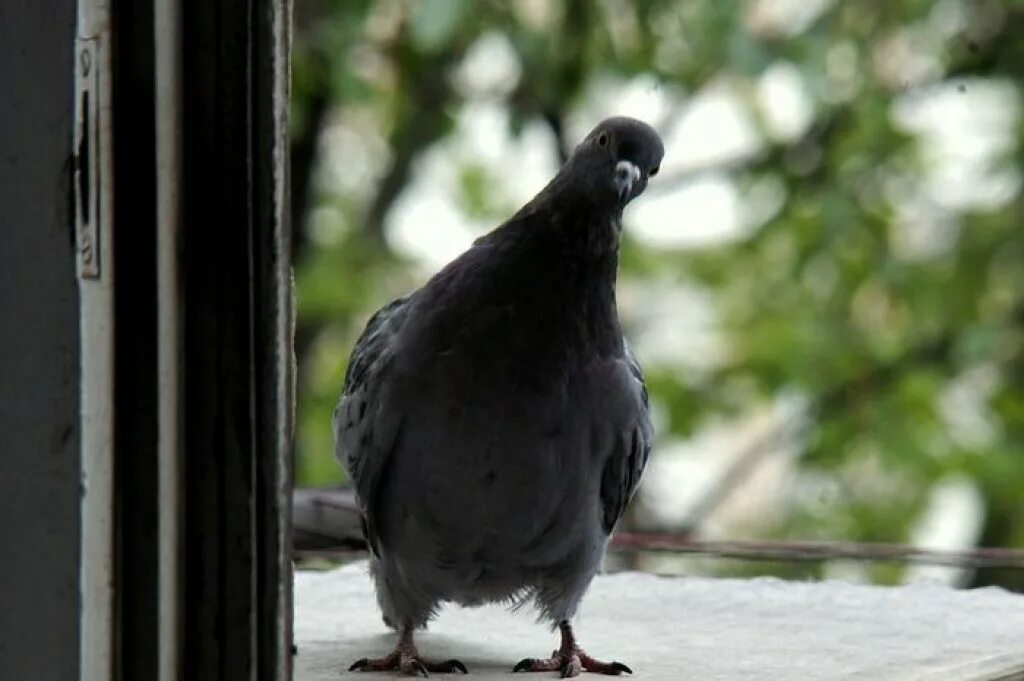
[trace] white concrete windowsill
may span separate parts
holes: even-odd
[[[720,681],[747,680],[838,681],[967,681],[1024,679],[1024,597],[996,589],[957,591],[934,583],[885,588],[835,582],[799,583],[772,579],[738,580],[695,578],[663,578],[645,574],[629,573],[597,577],[584,602],[575,627],[582,646],[597,658],[628,663],[637,679]],[[296,681],[337,681],[339,677],[388,678],[390,674],[347,672],[349,664],[360,657],[385,655],[396,639],[381,621],[364,562],[328,572],[299,572],[295,580]],[[535,621],[529,609],[514,614],[499,606],[468,609],[450,606],[416,639],[422,655],[436,660],[458,658],[468,666],[471,679],[554,679],[558,674],[510,674],[511,669],[520,658],[547,656],[557,645],[557,635]]]

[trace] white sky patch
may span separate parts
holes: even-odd
[[[706,489],[720,477],[723,462],[720,453],[728,444],[728,439],[719,434],[706,434],[688,441],[676,440],[659,444],[656,456],[650,458],[644,476],[639,498],[644,508],[659,524],[674,525],[688,520],[692,509]]]
[[[694,168],[701,168],[751,157],[763,148],[764,143],[753,121],[748,107],[734,85],[724,80],[718,80],[701,90],[687,105],[681,118],[673,124],[664,139],[665,147],[665,160],[661,168],[666,178],[672,171]]]
[[[558,168],[553,135],[548,127],[542,121],[535,121],[526,125],[517,138],[509,132],[508,110],[496,102],[477,101],[468,103],[459,111],[458,132],[450,138],[448,144],[453,154],[453,160],[480,163],[489,168],[496,177],[509,178],[501,185],[493,188],[499,199],[506,199],[517,207],[531,199],[554,176]]]
[[[470,228],[455,202],[436,193],[411,191],[407,190],[396,202],[390,213],[387,236],[396,251],[415,259],[435,272],[468,248],[477,234]]]
[[[1016,143],[1014,132],[1021,113],[1020,90],[1008,81],[971,79],[944,83],[902,96],[895,101],[890,113],[896,126],[919,137],[921,154],[925,169],[924,188],[929,199],[940,207],[957,211],[974,209],[993,210],[1003,206],[1020,191],[1021,171],[1015,165],[994,163],[996,158],[1013,150]]]
[[[765,121],[769,133],[776,141],[787,142],[799,138],[809,127],[813,119],[813,104],[804,78],[797,67],[788,62],[777,62],[764,71],[757,85],[757,101]]]
[[[559,3],[550,2],[550,0],[514,0],[511,4],[512,9],[524,24],[537,31],[549,31],[557,18],[557,14],[562,8]]]
[[[585,103],[569,116],[567,131],[573,145],[577,143],[601,120],[611,116],[627,116],[639,119],[657,128],[683,100],[682,92],[678,87],[664,83],[651,75],[642,75],[626,80],[608,74],[595,78],[590,86]]]
[[[1002,383],[996,365],[987,364],[967,370],[952,380],[938,398],[938,409],[951,437],[964,448],[983,448],[991,444],[999,434],[997,428],[999,422],[989,407],[988,401]]]
[[[740,207],[742,227],[746,233],[752,233],[776,217],[783,206],[788,192],[785,182],[777,174],[765,174],[752,182],[743,193]]]
[[[350,116],[343,118],[334,116],[321,134],[319,141],[319,152],[322,160],[318,165],[316,182],[321,191],[347,194],[368,195],[372,193],[375,184],[389,161],[389,149],[379,130],[373,129],[366,125],[359,125],[358,117]]]
[[[473,226],[456,203],[456,169],[444,147],[436,146],[421,156],[414,166],[412,180],[395,202],[387,216],[386,235],[397,252],[414,259],[433,270],[437,270],[469,247],[476,235]]]
[[[337,244],[345,234],[346,222],[344,214],[337,206],[330,203],[324,203],[312,209],[308,218],[309,234],[313,241],[322,247],[328,247]]]
[[[854,98],[861,90],[863,83],[863,75],[859,63],[860,56],[858,46],[852,41],[847,40],[834,44],[828,48],[825,60],[825,82],[827,86],[822,94],[827,101],[836,102],[845,102]]]
[[[535,121],[526,125],[515,142],[510,148],[500,171],[516,178],[507,189],[509,198],[517,207],[529,201],[552,179],[558,170],[559,165],[551,130],[543,122]]]
[[[654,281],[622,279],[617,287],[617,299],[633,350],[645,366],[674,366],[692,373],[704,373],[716,367],[725,357],[727,344],[718,327],[718,318],[711,299],[701,288],[681,282],[661,280]]]
[[[471,157],[474,161],[487,165],[493,165],[504,161],[508,156],[513,143],[508,132],[508,113],[499,103],[488,101],[472,101],[465,104],[459,111],[457,124],[458,129],[447,144],[457,155]]]
[[[833,4],[833,0],[757,0],[749,6],[744,18],[747,25],[754,34],[767,36],[795,36],[803,32],[825,11]]]
[[[733,181],[724,174],[714,174],[701,177],[684,185],[675,191],[644,196],[628,209],[625,218],[626,228],[641,241],[650,247],[683,249],[707,247],[742,238],[748,231],[744,223],[738,192]]]
[[[928,25],[931,30],[944,37],[951,38],[961,33],[967,29],[969,22],[969,15],[965,0],[937,0],[933,5],[928,17]]]
[[[675,525],[687,521],[710,488],[726,476],[738,460],[748,455],[752,447],[765,447],[756,464],[728,497],[705,520],[700,529],[703,537],[733,537],[778,518],[788,506],[791,488],[794,482],[794,460],[799,448],[795,442],[776,436],[780,419],[788,419],[805,409],[801,398],[787,395],[740,418],[708,424],[687,441],[673,440],[660,445],[656,456],[651,457],[641,490],[643,508],[660,525]]]
[[[941,78],[943,72],[942,55],[944,48],[943,38],[925,23],[918,23],[893,31],[877,40],[871,51],[872,66],[879,79],[889,87],[895,89],[912,87]]]
[[[512,91],[519,82],[522,72],[522,68],[514,48],[503,33],[492,31],[482,36],[470,47],[455,73],[454,81],[460,92],[466,96],[502,96]]]
[[[931,489],[926,509],[910,533],[910,543],[915,546],[938,551],[963,551],[976,547],[982,531],[985,505],[984,498],[975,482],[963,477],[954,477],[939,482]],[[970,571],[961,568],[942,566],[910,565],[904,575],[904,582],[937,581],[954,586],[962,586]]]
[[[956,214],[938,206],[920,191],[911,190],[909,193],[897,194],[893,191],[892,202],[894,208],[895,218],[889,231],[890,248],[898,258],[908,261],[920,261],[937,258],[948,254],[955,246],[959,232]]]
[[[411,181],[389,212],[386,231],[389,239],[398,252],[421,263],[425,269],[436,270],[467,249],[475,238],[497,226],[501,220],[473,221],[458,204],[460,164],[469,162],[483,164],[495,177],[508,178],[493,189],[499,201],[506,201],[517,208],[535,195],[557,171],[552,135],[542,122],[529,124],[517,138],[509,132],[507,111],[497,102],[485,100],[469,101],[459,112],[457,131],[422,155],[413,168]]]

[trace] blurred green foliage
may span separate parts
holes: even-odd
[[[1019,113],[1024,72],[1024,3],[992,0],[845,2],[599,1],[529,2],[296,0],[293,129],[300,378],[296,480],[305,485],[341,481],[342,473],[332,459],[330,417],[351,346],[372,310],[421,282],[423,277],[389,245],[384,221],[426,152],[449,137],[465,98],[452,77],[476,41],[496,31],[507,38],[522,71],[514,87],[499,95],[515,134],[529,121],[545,121],[562,157],[572,146],[566,123],[602,78],[645,76],[678,93],[683,106],[712,82],[728,81],[739,93],[750,93],[750,112],[768,141],[757,154],[713,168],[736,182],[742,200],[767,180],[782,196],[769,221],[739,238],[703,248],[657,248],[625,234],[622,279],[683,282],[701,290],[713,304],[724,357],[700,372],[645,360],[652,394],[664,416],[662,437],[688,437],[710,421],[747,412],[785,395],[799,395],[807,421],[798,440],[800,469],[832,480],[834,492],[826,503],[793,504],[773,535],[903,542],[933,483],[953,475],[966,476],[977,484],[985,501],[983,544],[1024,547],[1024,195],[1020,189],[1024,152],[1024,120]],[[894,112],[899,101],[950,86],[967,95],[992,84],[1002,89],[1006,108],[1016,111],[1011,141],[990,169],[1016,179],[1007,199],[916,214],[911,199],[927,182],[937,160]],[[777,63],[796,67],[810,96],[812,121],[795,139],[773,137],[752,100],[760,78]],[[384,140],[376,157],[350,159],[371,168],[362,184],[333,185],[322,166],[333,120],[371,121]],[[488,168],[467,163],[460,171],[460,204],[466,215],[496,225],[514,207],[494,196]],[[980,435],[964,436],[941,404],[951,385],[973,385],[985,426]],[[946,241],[909,256],[899,242],[908,220],[927,222],[933,212],[946,221]],[[701,173],[664,171],[659,191],[668,192]],[[978,579],[1021,585],[1020,576],[991,574]],[[857,472],[868,467],[887,484],[873,484]],[[769,10],[788,5],[781,20]]]

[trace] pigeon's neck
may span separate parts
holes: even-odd
[[[477,309],[506,311],[485,333],[498,335],[508,351],[518,346],[532,362],[559,367],[571,356],[595,355],[608,356],[622,354],[622,338],[615,298],[621,212],[591,205],[582,197],[568,196],[549,187],[505,225],[479,240],[455,268],[469,273],[480,285],[466,288]]]
[[[555,337],[561,337],[568,346],[589,349],[604,356],[621,352],[622,336],[617,313],[615,290],[617,273],[620,224],[618,215],[575,214],[558,216],[531,236],[534,266],[532,279],[528,285],[538,314]]]
[[[566,265],[566,276],[562,278],[561,292],[564,297],[562,309],[567,313],[566,325],[571,338],[579,341],[582,347],[588,347],[601,356],[618,355],[622,350],[622,335],[617,309],[615,291],[618,257],[618,252],[616,247],[596,256],[592,254],[574,260],[570,259]]]

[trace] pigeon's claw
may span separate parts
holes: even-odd
[[[397,650],[384,657],[380,658],[362,658],[357,660],[349,667],[349,671],[388,671],[397,670],[399,665],[399,654]]]
[[[578,676],[583,671],[608,675],[618,675],[624,672],[632,674],[632,670],[626,665],[620,662],[602,662],[577,649],[567,654],[557,651],[549,658],[543,659],[529,658],[522,660],[513,668],[513,672],[533,672],[558,671],[561,678],[569,678]]]
[[[349,671],[398,671],[404,675],[428,677],[430,673],[450,674],[457,671],[467,674],[466,666],[458,660],[452,659],[442,662],[430,662],[421,657],[413,641],[413,626],[407,621],[402,626],[398,643],[393,651],[385,657],[373,659],[369,658],[361,658],[350,666]]]
[[[633,672],[631,668],[623,663],[617,661],[607,662],[603,662],[588,655],[582,651],[578,651],[578,656],[582,666],[585,671],[610,675],[619,675],[623,673],[632,674]]]
[[[528,658],[522,660],[513,667],[513,672],[532,672],[559,671],[562,678],[576,677],[583,671],[608,675],[619,675],[624,672],[632,675],[632,670],[626,665],[620,662],[603,662],[592,657],[578,646],[571,626],[567,620],[559,623],[562,639],[562,643],[559,649],[552,651],[551,657],[546,659]]]
[[[431,673],[449,674],[459,671],[465,674],[469,672],[464,664],[458,660],[452,659],[442,662],[431,662],[421,658],[415,648],[401,647],[384,657],[372,659],[368,658],[361,658],[350,666],[349,671],[361,671],[365,672],[380,671],[397,671],[408,676],[421,676],[425,678]]]

